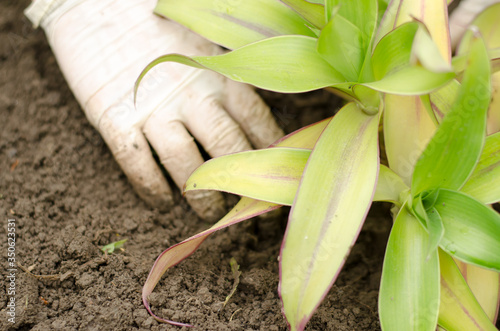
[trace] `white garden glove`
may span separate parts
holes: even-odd
[[[177,24],[154,15],[153,10],[156,0],[37,0],[25,12],[36,26],[42,26],[68,84],[94,127],[99,131],[139,196],[152,206],[167,210],[172,204],[172,192],[153,156],[149,143],[157,154],[159,159],[178,187],[182,187],[190,174],[204,161],[192,136],[196,138],[206,151],[213,157],[228,153],[251,149],[251,144],[259,149],[265,147],[283,135],[265,104],[249,86],[234,82],[207,70],[200,70],[174,63],[161,64],[148,73],[139,86],[136,109],[133,103],[133,86],[141,71],[155,58],[168,53],[179,53],[187,55],[212,55],[220,53],[221,49]],[[205,219],[217,219],[225,210],[222,194],[214,191],[189,192],[187,199],[194,210]]]
[[[500,0],[462,0],[459,4],[457,8],[452,12],[449,19],[451,42],[452,48],[455,49],[469,25],[474,19],[477,15],[492,4],[500,2]]]

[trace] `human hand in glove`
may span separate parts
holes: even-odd
[[[26,10],[26,14],[36,26],[42,26],[67,82],[91,123],[100,133],[139,196],[152,206],[166,210],[173,204],[172,192],[153,155],[150,145],[178,187],[182,187],[189,176],[204,161],[193,138],[194,137],[212,157],[245,150],[265,147],[283,135],[267,107],[251,87],[231,81],[211,71],[196,69],[174,63],[164,63],[153,68],[140,83],[135,108],[133,98],[134,84],[142,70],[154,59],[167,53],[179,53],[189,55],[212,55],[220,53],[221,49],[177,24],[153,15],[156,0],[138,0],[130,1],[108,0],[37,0]],[[225,213],[224,201],[221,194],[215,191],[188,192],[187,201],[202,218],[215,220]]]

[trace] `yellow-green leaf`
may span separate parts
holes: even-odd
[[[429,93],[443,86],[455,77],[454,72],[433,72],[421,66],[409,66],[390,74],[389,74],[380,80],[368,83],[361,84],[380,92],[401,95],[421,95]]]
[[[441,123],[446,114],[448,114],[452,108],[454,103],[456,100],[460,91],[461,84],[459,83],[457,79],[453,79],[446,85],[430,94],[430,100],[433,112],[438,123]]]
[[[475,18],[471,25],[478,29],[483,37],[489,50],[490,59],[492,60],[492,85],[493,89],[488,118],[488,134],[494,133],[500,131],[500,72],[497,71],[500,70],[500,19],[500,2],[488,7]],[[473,30],[469,29],[465,33],[463,38],[457,50],[457,58],[456,65],[460,61],[460,57],[462,57],[461,65],[467,56],[459,56],[465,54],[468,50],[473,37]]]
[[[434,331],[436,327],[439,307],[439,264],[437,250],[428,255],[429,241],[428,234],[417,220],[409,211],[406,206],[402,207],[397,216],[390,234],[384,260],[379,297],[379,312],[382,331]]]
[[[363,36],[365,46],[369,45],[377,23],[378,11],[378,0],[359,0],[355,1],[345,0],[328,0],[325,5],[326,7],[325,11],[329,20],[331,19],[329,15],[333,12],[344,17],[360,30]]]
[[[378,178],[376,191],[374,197],[374,201],[384,201],[392,203],[401,206],[401,201],[400,203],[402,193],[409,190],[409,188],[397,174],[392,170],[384,165],[380,165],[380,169]]]
[[[497,330],[477,301],[452,258],[447,254],[439,249],[439,260],[441,276],[441,292],[439,316],[438,323],[447,330],[488,331],[495,331]]]
[[[143,304],[149,312],[156,320],[179,326],[190,326],[189,324],[172,321],[161,318],[154,314],[149,304],[149,295],[151,294],[164,273],[171,267],[182,261],[193,253],[209,235],[221,229],[258,215],[262,214],[280,207],[279,205],[247,198],[242,198],[234,208],[223,218],[209,229],[191,237],[169,248],[160,254],[152,268],[144,285],[142,295]],[[327,119],[299,130],[279,140],[272,145],[278,146],[301,147],[305,144],[307,146],[313,146],[329,120]]]
[[[300,129],[280,139],[271,145],[271,147],[288,147],[303,148],[312,149],[316,143],[321,134],[332,118],[329,118],[307,126]]]
[[[421,22],[423,22],[429,31],[433,41],[439,46],[441,56],[449,63],[451,56],[450,40],[448,28],[448,24],[447,5],[446,0],[421,0],[417,1],[409,0],[395,0],[390,2],[377,31],[375,39],[375,45],[388,33],[397,27],[405,23],[413,21],[415,18]]]
[[[475,297],[490,320],[494,323],[496,322],[499,305],[500,295],[500,273],[465,263],[455,259],[456,264],[469,287]]]
[[[436,127],[432,119],[426,110],[420,98],[412,96],[401,96],[387,94],[384,98],[384,139],[386,152],[390,168],[402,178],[406,185],[410,186],[413,173],[414,167],[421,153],[434,133]]]
[[[431,71],[436,72],[450,72],[453,70],[450,62],[444,59],[440,53],[438,46],[431,38],[429,34],[426,30],[424,26],[421,26],[417,32],[415,38],[413,42],[412,53],[413,61],[418,60],[423,66]]]
[[[360,230],[373,197],[378,169],[378,154],[377,139],[378,117],[366,115],[355,104],[351,103],[340,110],[332,120],[319,139],[310,157],[292,208],[280,258],[280,283],[279,290],[283,303],[285,315],[292,330],[302,330],[318,305],[335,280]]]
[[[492,204],[500,201],[500,132],[487,137],[481,156],[471,176],[464,186],[461,191],[472,196],[485,204]]]
[[[262,88],[285,93],[309,91],[345,82],[343,77],[323,59],[316,49],[317,38],[296,35],[292,36],[283,36],[275,37],[256,42],[222,55],[203,57],[189,57],[177,54],[170,54],[160,57],[152,62],[144,69],[136,83],[136,89],[142,78],[152,67],[163,62],[172,61],[199,68],[211,69],[233,80],[248,83]]]
[[[444,228],[444,235],[439,244],[441,248],[454,257],[462,261],[499,272],[500,268],[500,215],[495,211],[469,196],[459,192],[444,189],[440,189],[436,200],[434,206],[441,216]]]
[[[340,73],[344,76],[347,81],[352,82],[357,82],[359,77],[366,53],[366,49],[367,45],[364,40],[362,32],[359,28],[339,14],[334,16],[322,30],[318,40],[318,51],[326,61]]]
[[[316,3],[312,3],[312,1],[300,0],[280,0],[284,3],[288,5],[298,13],[305,19],[311,23],[318,28],[323,28],[326,23],[325,20],[324,10],[324,6],[320,4]]]
[[[192,190],[217,190],[284,205],[288,204],[294,199],[303,170],[312,150],[303,149],[275,147],[271,148],[225,155],[208,161],[196,169],[188,179],[184,188],[185,192]]]
[[[413,40],[418,29],[418,23],[411,22],[400,26],[390,32],[380,40],[373,52],[372,61],[375,79],[380,80],[388,74],[395,72],[409,65],[410,58]]]
[[[196,0],[159,0],[155,9],[156,13],[178,22],[209,40],[230,49],[235,49],[263,39],[281,35],[304,35],[314,37],[315,35],[308,25],[309,23],[297,13],[280,1],[257,0],[247,1]]]
[[[197,169],[186,182],[184,191],[201,190],[218,190],[288,206],[292,205],[311,148],[318,138],[324,125],[330,120],[325,120],[293,133],[292,137],[285,137],[284,145],[300,145],[305,148],[272,148],[221,156],[208,161]],[[384,165],[381,165],[373,201],[385,201],[400,205],[401,195],[409,190],[400,177]],[[299,139],[303,137],[302,141],[296,143],[295,136]]]
[[[463,53],[455,56],[452,61],[452,65],[454,69],[457,73],[461,73],[465,70],[467,63],[468,51]],[[500,71],[500,47],[488,50],[488,56],[490,60],[492,72],[493,73]]]
[[[480,156],[484,142],[486,130],[486,116],[491,94],[490,83],[490,70],[484,42],[480,39],[474,41],[470,56],[470,64],[465,73],[459,95],[452,109],[446,116],[417,162],[412,179],[412,194],[415,196],[423,191],[438,188],[459,189],[466,181],[472,172]]]

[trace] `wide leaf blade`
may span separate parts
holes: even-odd
[[[373,82],[361,84],[377,91],[387,93],[399,95],[421,95],[429,93],[443,86],[454,78],[455,74],[452,72],[433,72],[421,66],[409,66],[386,76],[380,80]]]
[[[490,51],[490,57],[492,57],[492,70],[493,72],[492,77],[493,95],[488,116],[488,133],[490,134],[500,131],[500,72],[496,72],[500,69],[500,20],[497,18],[500,17],[500,3],[496,3],[488,7],[475,18],[471,25],[478,29],[485,40],[487,46]],[[457,50],[457,54],[461,55],[467,52],[473,39],[473,30],[469,29],[465,33],[461,41]]]
[[[289,204],[294,198],[305,166],[312,150],[276,147],[272,148],[243,152],[225,155],[208,161],[196,169],[188,179],[184,187],[185,192],[192,190],[217,190],[284,205]]]
[[[374,197],[373,201],[383,201],[390,202],[397,205],[400,205],[401,195],[404,191],[409,191],[409,187],[404,183],[401,177],[397,175],[394,171],[384,165],[380,165],[379,175],[378,178],[376,191]]]
[[[324,10],[324,6],[320,4],[304,0],[280,0],[289,6],[302,16],[305,19],[316,27],[322,29],[326,23],[325,20]]]
[[[224,75],[233,80],[248,83],[261,88],[279,92],[292,93],[309,91],[345,82],[343,77],[320,56],[316,49],[316,38],[301,36],[281,36],[263,40],[243,47],[223,55],[204,57],[196,57],[190,58],[186,56],[175,54],[171,54],[160,57],[152,62],[144,69],[136,83],[136,88],[144,75],[154,66],[163,62],[172,61],[200,68],[210,69]]]
[[[488,7],[475,18],[471,25],[478,29],[483,37],[489,50],[490,57],[492,61],[492,83],[493,89],[488,118],[488,134],[494,133],[500,131],[500,72],[497,71],[500,70],[500,20],[498,19],[500,16],[500,3],[496,3]],[[461,41],[457,50],[457,60],[469,50],[471,41],[473,40],[473,30],[469,29],[465,33]],[[463,56],[461,57],[464,59],[467,57]]]
[[[452,67],[450,62],[444,59],[440,53],[439,47],[432,39],[428,32],[422,24],[419,30],[418,30],[413,43],[412,52],[412,61],[421,63],[424,67],[434,72],[448,72],[452,71]]]
[[[496,132],[500,132],[500,72],[495,72],[497,73],[492,74],[492,100],[490,104],[488,115],[487,130],[487,134],[492,134]]]
[[[292,206],[306,162],[312,147],[318,138],[317,136],[312,145],[304,147],[310,149],[296,148],[280,148],[259,150],[226,155],[209,160],[197,169],[187,181],[184,190],[185,192],[195,190],[218,190],[269,202],[279,203],[281,205]],[[400,205],[401,194],[409,190],[400,177],[385,165],[381,165],[373,201],[384,201]],[[312,131],[322,127],[324,123],[320,122],[310,128],[309,132],[304,131],[304,136],[317,133]],[[282,169],[292,170],[293,174],[275,176],[269,175],[275,172],[281,172]]]
[[[428,250],[429,254],[430,254],[436,250],[441,240],[444,235],[444,228],[441,217],[439,213],[435,208],[430,208],[432,209],[426,211],[428,219],[427,226],[427,230],[429,234],[429,246]]]
[[[441,275],[441,300],[438,323],[447,330],[487,331],[488,330],[493,331],[497,330],[477,301],[452,258],[441,250],[439,250],[439,259]]]
[[[454,257],[462,261],[496,271],[500,271],[500,215],[490,208],[469,196],[459,192],[444,189],[440,189],[436,200],[434,206],[441,216],[444,228],[444,235],[440,242],[440,247]]]
[[[497,321],[499,307],[500,293],[500,273],[475,266],[476,265],[467,264],[458,260],[454,260],[473,294],[490,320],[494,323]]]
[[[361,31],[365,46],[368,46],[372,38],[377,23],[378,13],[378,0],[360,0],[356,1],[334,0],[328,0],[326,3],[326,10],[332,12],[332,10],[349,21]]]
[[[414,216],[404,207],[400,209],[390,234],[384,260],[379,297],[379,312],[382,331],[389,331],[431,331],[435,330],[438,316],[440,291],[439,284],[439,264],[437,250],[428,255],[429,237],[427,233]]]
[[[418,29],[418,24],[414,22],[401,25],[390,32],[380,40],[373,52],[372,61],[375,79],[379,80],[388,74],[395,72],[409,65],[413,40]]]
[[[326,1],[325,10],[328,21],[328,25],[322,31],[320,37],[318,47],[326,57],[330,63],[335,63],[334,67],[338,69],[346,78],[348,81],[357,82],[373,81],[373,77],[371,62],[371,46],[378,18],[378,0],[372,0],[346,1],[338,0],[330,0]]]
[[[439,188],[459,189],[465,182],[472,172],[480,156],[484,143],[486,128],[486,116],[491,93],[490,88],[490,69],[485,46],[481,39],[477,39],[473,45],[470,55],[470,64],[465,74],[459,96],[452,109],[446,116],[417,162],[412,179],[412,194],[415,196],[424,190]]]
[[[450,112],[460,92],[461,85],[457,79],[453,79],[447,84],[441,88],[429,95],[434,116],[438,123],[441,123],[446,114]]]
[[[367,45],[363,38],[363,34],[359,28],[339,14],[332,18],[321,32],[318,41],[317,49],[319,54],[333,67],[344,76],[347,81],[354,82],[358,81],[366,52]]]
[[[486,204],[492,204],[500,201],[500,132],[489,136],[486,139],[484,147],[478,163],[469,179],[461,190],[463,192],[472,196],[478,200]]]
[[[281,35],[297,35],[316,36],[308,26],[308,22],[293,10],[279,1],[258,0],[246,1],[194,0],[159,0],[155,9],[155,13],[162,15],[183,25],[211,41],[230,49],[235,49],[263,39]]]
[[[340,110],[332,120],[319,139],[310,157],[291,211],[288,225],[282,247],[280,262],[280,284],[279,289],[283,304],[284,313],[292,330],[302,330],[336,278],[360,230],[373,197],[378,170],[378,155],[377,138],[378,116],[369,116],[364,113],[354,104],[350,103]]]
[[[316,143],[320,136],[323,131],[329,123],[332,117],[326,119],[299,129],[273,143],[270,147],[288,147],[303,148],[312,149]]]
[[[416,19],[425,24],[433,40],[439,48],[440,53],[444,60],[449,62],[451,58],[451,54],[450,39],[448,27],[448,14],[446,0],[421,0],[417,1],[407,0],[395,0],[390,2],[377,31],[375,38],[375,45],[388,33],[397,27],[405,23],[410,22]]]
[[[436,127],[433,121],[420,98],[412,96],[401,96],[388,94],[384,96],[384,124],[383,128],[386,153],[390,168],[400,176],[404,181],[406,185],[410,186],[415,165],[422,152],[434,133]]]
[[[489,49],[488,54],[490,61],[492,69],[492,73],[497,73],[500,69],[500,47],[498,47],[493,49]],[[453,57],[452,64],[455,72],[459,73],[465,70],[467,63],[468,53],[464,52],[463,54],[457,55]]]
[[[382,92],[401,95],[420,95],[428,93],[442,86],[451,80],[454,76],[450,66],[447,66],[445,62],[441,59],[435,60],[441,56],[437,52],[436,47],[428,35],[418,23],[414,22],[409,22],[399,26],[390,32],[381,39],[374,50],[372,60],[373,71],[376,81],[363,84],[367,86]],[[423,65],[417,64],[414,58],[418,58]],[[437,62],[440,65],[433,65]],[[433,52],[428,50],[436,50]]]
[[[184,190],[185,192],[195,190],[218,190],[256,199],[288,206],[292,205],[307,159],[317,138],[312,145],[302,148],[283,148],[267,149],[226,155],[209,160],[197,169],[187,181]],[[401,194],[409,189],[398,175],[384,165],[381,165],[373,201],[384,201],[400,205]],[[293,174],[275,176],[269,175],[275,172],[281,172],[282,169],[292,170]],[[310,132],[304,132],[303,136],[318,133],[318,131],[313,133],[312,129],[320,128],[324,123],[320,122],[312,127]]]

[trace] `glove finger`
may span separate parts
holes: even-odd
[[[109,148],[138,195],[148,204],[165,212],[173,206],[173,199],[172,192],[167,182],[153,157],[151,150],[141,130],[133,126],[125,129],[113,117],[106,114],[100,121],[99,131],[106,142]]]
[[[216,99],[205,99],[194,107],[186,119],[185,124],[188,129],[201,144],[204,148],[213,158],[221,155],[253,149],[252,148],[240,126],[236,123]],[[197,109],[194,115],[194,109]]]
[[[277,124],[269,108],[251,86],[228,80],[224,100],[224,106],[230,114],[240,125],[243,130],[249,138],[252,144],[257,148],[265,148],[280,138],[284,136],[284,132]]]
[[[190,175],[197,167],[201,165],[204,161],[193,138],[187,131],[183,124],[168,111],[162,111],[153,113],[145,124],[143,129],[148,140],[158,155],[161,162],[181,191],[184,184]],[[213,221],[217,220],[222,217],[226,210],[224,200],[222,194],[216,191],[195,191],[186,193],[186,199],[195,212],[202,218],[206,220]]]

